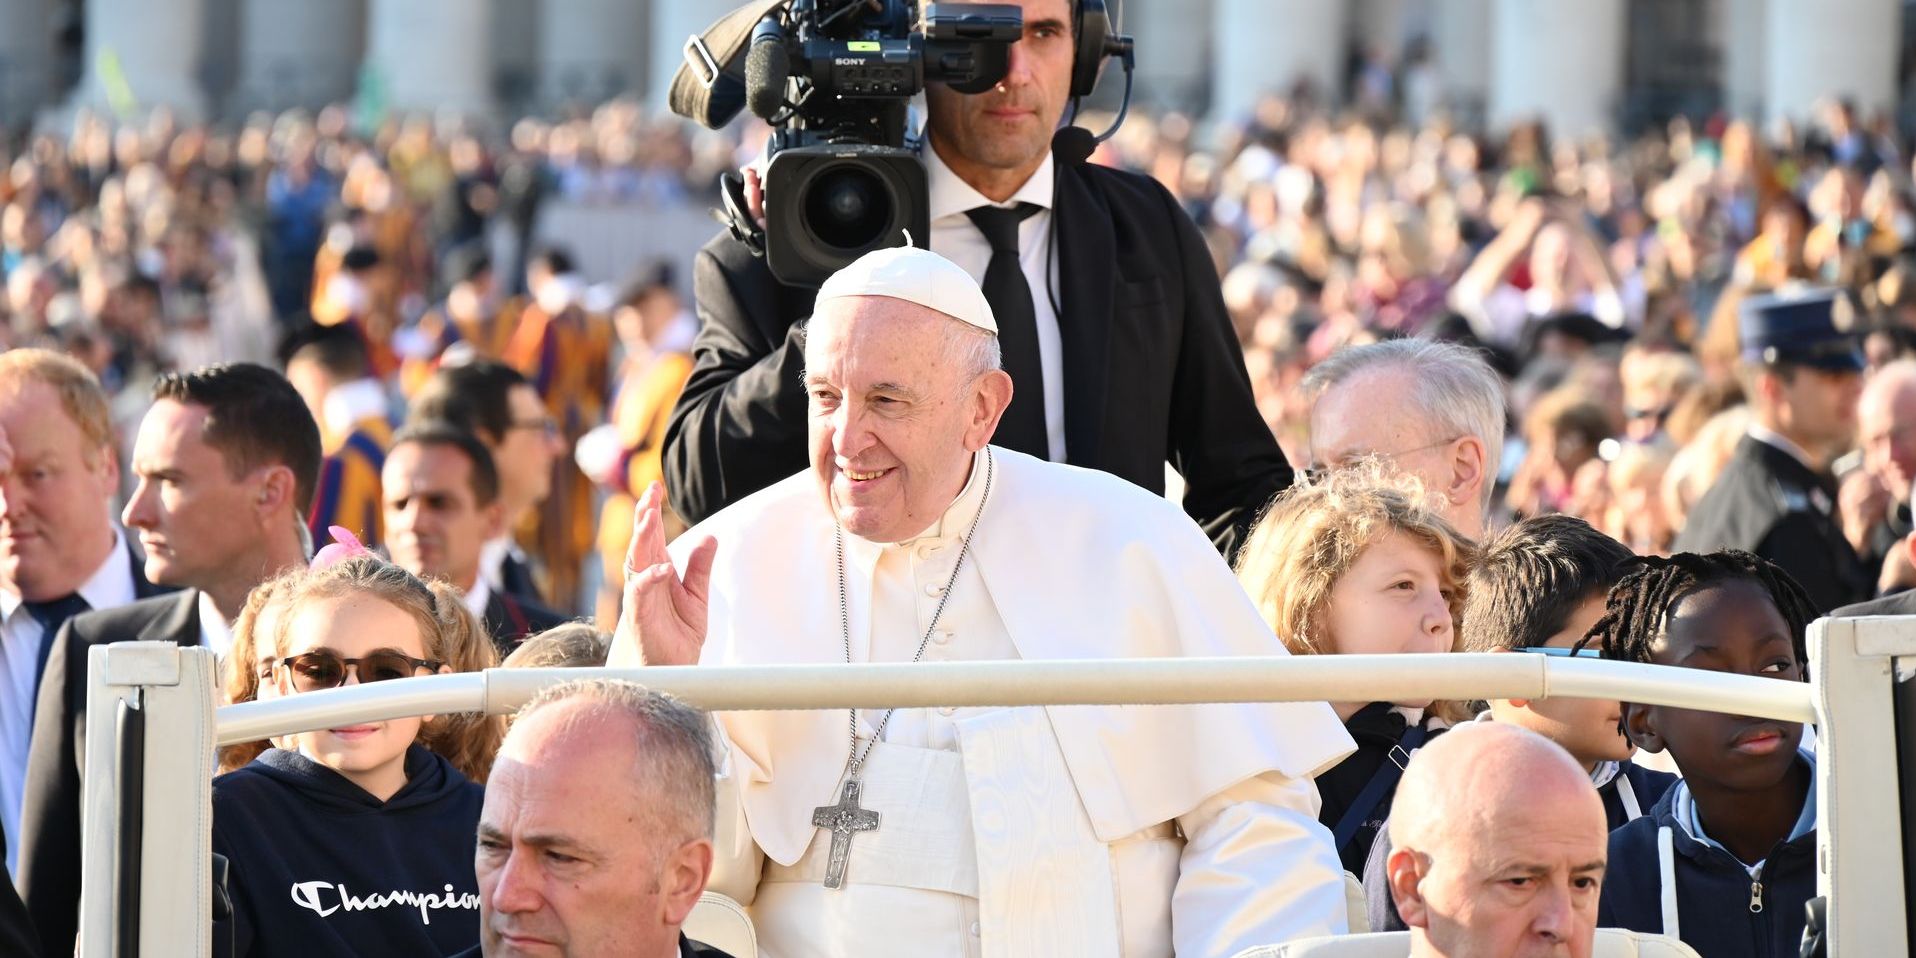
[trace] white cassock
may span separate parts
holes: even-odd
[[[832,835],[812,825],[814,808],[837,803],[851,745],[845,711],[739,712],[717,716],[728,750],[719,786],[718,853],[711,888],[748,904],[767,958],[897,956],[1225,956],[1254,945],[1346,931],[1343,876],[1310,779],[1354,748],[1328,704],[918,709],[897,711],[861,773],[863,807],[880,813],[881,827],[854,835],[843,888],[823,887]],[[1079,659],[1285,654],[1208,540],[1175,505],[1114,477],[994,448],[995,474],[972,544],[924,660]],[[809,471],[740,501],[676,541],[677,563],[702,532],[717,538],[704,665],[843,662],[833,521]],[[902,543],[882,544],[845,537],[852,660],[909,662],[932,617],[983,495],[986,453],[980,452],[965,490],[932,528]],[[868,739],[883,713],[860,713],[860,734]]]

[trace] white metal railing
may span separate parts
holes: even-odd
[[[711,710],[888,708],[1054,705],[1131,705],[1279,701],[1525,698],[1599,698],[1692,708],[1800,722],[1817,721],[1808,684],[1738,675],[1622,662],[1516,654],[1442,654],[1068,661],[1024,661],[510,670],[422,677],[292,696],[220,708],[216,714],[220,745],[357,722],[452,712],[510,713],[548,684],[591,676],[630,679]]]
[[[112,722],[96,723],[88,735],[82,955],[103,958],[143,942],[150,952],[203,957],[209,887],[203,842],[210,825],[210,767],[213,746],[356,722],[465,711],[511,712],[549,684],[585,677],[626,677],[712,710],[959,706],[1110,705],[1269,701],[1524,698],[1600,698],[1818,723],[1819,892],[1829,898],[1832,956],[1905,958],[1904,872],[1898,738],[1916,708],[1916,685],[1898,684],[1895,676],[1916,669],[1916,618],[1822,620],[1810,628],[1812,684],[1590,659],[1517,654],[1354,656],[1157,660],[1053,661],[500,671],[406,679],[211,709],[213,657],[209,650],[141,641],[97,647],[90,652],[89,706],[92,714],[109,715],[115,702],[129,699],[149,713],[141,763],[124,782],[117,763],[122,747]],[[129,849],[116,825],[122,784],[139,787],[142,777],[146,827]],[[125,942],[115,924],[117,888],[140,898],[138,935]],[[138,863],[138,875],[119,875],[121,861]],[[1908,693],[1909,709],[1891,699]]]

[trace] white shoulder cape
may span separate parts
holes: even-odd
[[[1222,559],[1194,522],[1168,501],[1106,473],[1052,463],[994,446],[998,474],[972,543],[972,558],[1022,658],[1030,660],[1286,655]],[[1107,843],[1185,814],[1213,794],[1268,770],[1306,778],[1339,761],[1355,747],[1327,703],[1280,703],[1137,707],[1065,706],[1046,709],[1096,837]],[[670,552],[681,570],[692,543],[707,534],[718,540],[703,664],[831,663],[843,660],[832,522],[814,475],[806,470],[722,510],[674,542]],[[734,774],[754,840],[771,859],[789,865],[802,855],[813,834],[812,808],[833,802],[850,747],[842,710],[729,712],[717,716],[733,745]],[[870,596],[853,591],[848,612],[854,637],[869,629]]]

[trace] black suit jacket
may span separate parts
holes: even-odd
[[[1184,508],[1223,548],[1234,549],[1261,508],[1292,481],[1292,470],[1253,403],[1249,380],[1207,247],[1195,226],[1167,191],[1148,177],[1058,158],[1053,221],[1057,229],[1067,455],[1071,463],[1112,473],[1162,494],[1166,461],[1187,480]],[[692,524],[807,466],[806,397],[800,381],[805,336],[797,324],[812,312],[814,290],[780,286],[762,260],[723,233],[695,257],[694,290],[702,327],[693,348],[694,368],[672,414],[662,455],[665,480],[675,510]]]
[[[0,875],[0,955],[36,958],[42,954],[33,924],[9,876]],[[0,831],[0,859],[4,859],[5,845],[5,833]]]
[[[1838,608],[1830,612],[1829,616],[1838,618],[1872,616],[1897,616],[1916,615],[1916,590],[1908,590],[1874,599]]]
[[[492,590],[489,596],[484,621],[486,628],[502,658],[518,646],[525,638],[569,621],[566,617],[529,599],[519,598],[499,590]]]
[[[1781,566],[1803,586],[1817,614],[1866,598],[1872,592],[1868,577],[1844,536],[1835,514],[1836,492],[1833,480],[1808,468],[1791,454],[1762,441],[1745,436],[1711,488],[1692,509],[1673,546],[1676,551],[1706,552],[1729,548],[1752,552]]]
[[[126,606],[76,615],[62,626],[48,660],[36,706],[22,818],[23,843],[19,855],[19,888],[48,955],[71,955],[77,931],[81,850],[80,774],[84,764],[88,650],[93,646],[125,641],[169,641],[186,647],[200,644],[197,589],[140,600]]]

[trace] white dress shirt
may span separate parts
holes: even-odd
[[[231,624],[219,612],[209,594],[200,590],[197,601],[197,610],[199,625],[199,636],[201,646],[212,650],[221,662],[225,661],[232,644]]]
[[[475,584],[462,592],[462,603],[479,621],[483,625],[486,620],[486,613],[492,593],[492,587],[484,574],[476,576]]]
[[[1032,294],[1040,356],[1049,460],[1066,462],[1064,375],[1059,317],[1052,300],[1052,292],[1062,297],[1057,278],[1056,236],[1051,232],[1054,185],[1054,161],[1050,153],[1026,183],[1005,203],[993,203],[956,175],[941,159],[929,141],[921,151],[927,174],[931,250],[954,262],[982,284],[992,253],[989,243],[965,213],[980,206],[1012,207],[1029,202],[1040,209],[1019,224],[1019,251],[1022,269]],[[1013,384],[1019,391],[1032,388],[1029,384]]]
[[[40,657],[44,629],[26,608],[19,593],[0,588],[0,826],[5,829],[7,864],[10,873],[17,868],[25,778],[39,677]],[[130,604],[137,597],[131,556],[122,534],[116,528],[112,548],[97,570],[76,590],[93,611]]]

